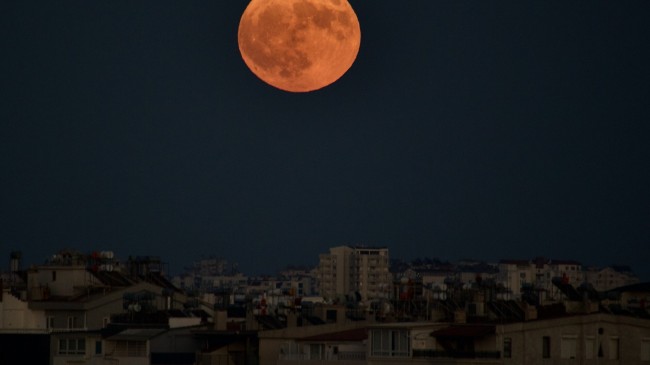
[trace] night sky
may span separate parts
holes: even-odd
[[[113,250],[119,256],[156,254],[169,263],[173,274],[200,257],[214,255],[238,262],[245,273],[272,273],[288,264],[314,264],[327,248],[345,244],[389,247],[392,258],[437,257],[450,260],[548,257],[579,260],[585,265],[629,264],[645,280],[650,279],[650,1],[573,1],[351,0],[361,24],[362,44],[356,63],[340,80],[323,90],[302,94],[285,93],[258,80],[243,63],[237,45],[237,26],[247,0],[180,1],[33,1],[3,0],[0,5],[0,268],[7,268],[10,250],[22,250],[28,262],[39,263],[60,249]]]

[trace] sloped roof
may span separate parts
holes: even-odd
[[[109,286],[116,286],[118,287],[129,286],[134,283],[124,275],[119,272],[115,271],[94,271],[90,270],[88,271],[99,280],[103,284]]]
[[[344,331],[330,332],[306,337],[298,340],[300,341],[317,342],[358,342],[367,339],[368,335],[366,328],[358,328]]]
[[[143,341],[148,340],[166,331],[166,329],[158,328],[131,328],[120,332],[114,335],[107,338],[107,340],[122,340],[139,341]]]
[[[496,333],[496,325],[455,325],[438,330],[432,332],[431,336],[438,338],[464,338],[471,337],[475,338],[482,337],[492,334]]]
[[[565,282],[560,278],[553,278],[552,281],[553,285],[559,289],[569,300],[576,301],[582,300],[581,294],[570,284]]]
[[[620,287],[610,290],[610,292],[617,292],[621,293],[626,292],[650,292],[650,282],[641,282],[643,283],[638,283],[624,286]]]
[[[146,282],[171,290],[175,292],[182,293],[182,290],[173,285],[169,280],[159,273],[151,272],[143,278]]]

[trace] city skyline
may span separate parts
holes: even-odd
[[[110,255],[117,265],[124,269],[130,260],[152,258],[160,261],[162,273],[169,278],[184,276],[196,269],[196,266],[209,261],[218,261],[224,268],[224,275],[241,274],[252,277],[276,276],[288,270],[307,270],[318,272],[321,265],[323,255],[328,256],[327,251],[316,253],[314,262],[288,262],[278,267],[272,268],[257,267],[253,270],[244,270],[239,263],[225,256],[205,255],[196,258],[192,261],[172,264],[168,258],[162,257],[152,252],[145,255],[134,255],[119,252],[94,250],[87,252],[76,250],[71,247],[54,251],[48,256],[36,262],[25,260],[31,256],[21,251],[13,250],[6,256],[14,259],[14,254],[18,254],[20,269],[24,270],[46,264],[54,258],[65,252],[69,254],[81,254],[90,260],[94,257],[102,255]],[[420,256],[407,259],[390,255],[390,248],[385,246],[381,247],[358,245],[339,245],[335,248],[348,247],[355,250],[386,250],[389,256],[390,274],[395,275],[401,275],[404,267],[414,268],[422,271],[421,265],[439,267],[435,270],[449,271],[451,267],[461,267],[473,264],[487,265],[498,271],[499,264],[516,262],[520,263],[527,262],[530,266],[541,261],[548,263],[563,264],[575,263],[580,264],[582,272],[586,273],[593,270],[598,271],[608,268],[633,274],[641,282],[646,282],[650,280],[643,272],[639,273],[634,267],[623,262],[598,265],[582,261],[578,258],[548,257],[541,256],[527,257],[503,257],[491,260],[487,260],[476,257],[466,257],[455,260],[450,260],[444,257]],[[0,264],[0,272],[11,270],[10,260],[6,260],[6,264]],[[583,281],[593,284],[586,276]],[[330,247],[329,251],[331,255],[333,247]],[[581,283],[574,282],[575,286]]]
[[[650,142],[650,29],[647,24],[650,2],[531,3],[509,0],[496,4],[470,0],[445,2],[415,0],[400,4],[386,0],[350,0],[361,25],[361,47],[353,67],[334,84],[312,93],[294,94],[274,89],[255,77],[244,64],[237,45],[237,28],[248,0],[179,2],[145,0],[137,2],[8,2],[0,6],[0,94],[0,249],[23,251],[27,262],[40,262],[60,248],[111,250],[129,255],[159,254],[177,268],[207,254],[229,257],[248,273],[265,266],[274,270],[288,263],[316,263],[318,254],[335,245],[354,244],[390,247],[392,258],[440,257],[452,260],[548,257],[573,259],[593,265],[628,264],[641,277],[650,278]]]

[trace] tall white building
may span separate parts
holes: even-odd
[[[497,282],[503,285],[511,293],[512,299],[517,299],[521,297],[522,290],[527,287],[542,293],[540,299],[552,299],[557,291],[553,284],[553,279],[560,278],[566,283],[576,287],[584,281],[584,277],[581,263],[573,260],[553,260],[541,257],[538,257],[531,260],[501,260],[498,265],[499,272],[497,275]]]
[[[389,257],[388,248],[383,247],[379,248],[339,246],[330,249],[328,254],[319,254],[319,268],[320,294],[327,299],[334,299],[341,298],[347,295],[358,293],[362,300],[388,298],[391,288],[392,279],[389,270]]]

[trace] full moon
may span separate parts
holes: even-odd
[[[347,0],[252,0],[245,10],[240,21],[238,33],[239,48],[244,61],[253,73],[267,83],[277,88],[291,92],[306,92],[320,89],[338,80],[352,65],[356,58],[360,45],[361,32],[356,14]]]

